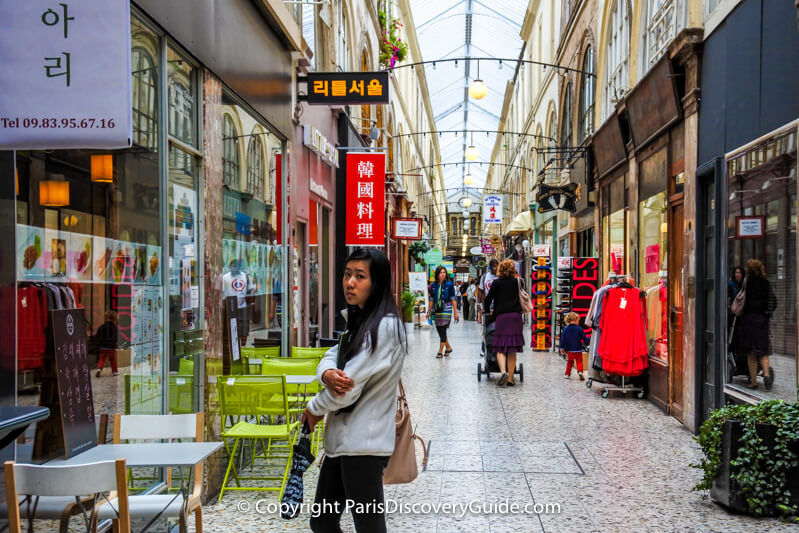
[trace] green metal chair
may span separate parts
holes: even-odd
[[[291,348],[291,358],[308,358],[315,357],[321,359],[326,353],[330,348],[328,347],[295,347],[297,346]]]
[[[242,347],[241,351],[244,373],[249,374],[262,374],[261,367],[261,362],[267,359],[280,357],[280,346],[270,346],[268,347]]]
[[[285,376],[218,376],[220,407],[223,420],[234,417],[240,419],[231,427],[223,431],[222,435],[229,460],[219,497],[220,502],[226,490],[257,490],[280,491],[279,499],[282,497],[291,464],[293,445],[298,433],[299,421],[291,421],[286,387]],[[264,454],[253,458],[261,458],[267,461],[267,467],[282,467],[282,475],[241,476],[236,465],[236,455],[242,440],[262,441]],[[260,481],[280,481],[280,486],[241,486],[241,480]],[[273,423],[254,423],[240,418],[255,417],[256,422],[263,414],[270,414],[273,418]],[[232,472],[236,486],[228,486],[228,480]],[[275,446],[273,441],[279,441],[279,445]],[[233,441],[232,450],[229,444]]]

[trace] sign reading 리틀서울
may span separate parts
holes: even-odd
[[[346,158],[346,198],[347,196],[345,239],[347,246],[385,246],[385,231],[385,153],[360,153],[348,152]]]
[[[310,105],[318,105],[341,104],[349,105],[372,104],[389,104],[389,81],[388,70],[380,72],[312,72],[307,75],[307,100]]]
[[[130,146],[132,134],[130,17],[130,3],[125,0],[68,0],[64,1],[40,0],[13,1],[3,0],[0,4],[0,68],[6,75],[0,77],[0,149],[79,148],[121,148]]]

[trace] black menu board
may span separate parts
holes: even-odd
[[[61,423],[63,432],[65,457],[69,458],[97,445],[91,380],[87,358],[87,345],[85,331],[85,321],[82,309],[51,310],[51,321],[53,333]]]

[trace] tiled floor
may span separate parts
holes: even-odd
[[[796,526],[731,514],[691,488],[699,479],[698,471],[687,466],[700,456],[690,433],[647,401],[611,393],[611,397],[603,400],[597,387],[586,389],[584,381],[562,379],[565,362],[557,354],[525,352],[518,357],[525,370],[525,381],[513,388],[497,389],[493,380],[477,382],[476,373],[480,347],[480,326],[469,322],[452,326],[450,334],[454,352],[450,358],[434,359],[438,339],[431,329],[412,331],[403,379],[417,432],[429,443],[430,457],[428,467],[412,484],[386,487],[386,499],[409,507],[417,503],[417,514],[392,514],[387,517],[388,531],[438,533],[561,532],[796,531]],[[307,514],[285,521],[267,507],[277,501],[276,493],[227,493],[221,502],[204,507],[205,530],[213,532],[309,531]],[[507,502],[533,511],[557,504],[561,512],[513,514],[495,506]],[[318,469],[315,464],[306,475],[306,501],[313,499]],[[445,513],[426,508],[448,504],[456,511]],[[481,514],[475,505],[493,505],[496,512]],[[344,515],[343,531],[354,531],[350,517]]]

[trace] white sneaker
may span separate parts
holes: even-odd
[[[564,375],[565,380],[566,379],[570,379],[570,375]]]

